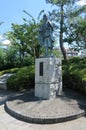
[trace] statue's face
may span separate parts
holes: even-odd
[[[46,21],[48,20],[46,19],[48,19],[46,15],[43,15],[43,20]]]

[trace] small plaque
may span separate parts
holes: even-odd
[[[39,75],[42,76],[43,76],[43,62],[40,62],[39,69]]]

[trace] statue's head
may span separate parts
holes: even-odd
[[[48,17],[45,13],[43,16],[43,20],[46,21],[48,20]]]

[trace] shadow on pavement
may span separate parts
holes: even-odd
[[[83,94],[78,92],[71,89],[66,88],[64,91],[62,96],[60,96],[61,99],[66,101],[70,102],[70,106],[71,105],[74,105],[74,101],[76,105],[76,103],[77,103],[80,109],[85,111],[86,114],[86,95],[84,94],[83,96]],[[73,100],[73,104],[72,103]],[[59,96],[58,95],[58,97],[59,97]]]
[[[71,89],[65,89],[62,95],[61,96],[57,96],[57,98],[61,98],[59,99],[67,102],[68,102],[68,105],[73,105],[73,106],[77,104],[81,110],[84,110],[86,114],[86,96],[81,94],[82,93],[79,93]],[[34,94],[34,90],[30,90],[32,91],[24,91],[19,93],[15,96],[12,97],[8,100],[13,101],[11,100],[15,101],[14,100],[16,101],[17,99],[17,104],[22,104],[26,102],[36,102],[40,103],[45,100],[43,100],[43,99],[35,97]],[[4,96],[3,93],[2,96]]]
[[[5,103],[10,97],[12,97],[13,93],[13,92],[5,90],[1,90],[0,88],[0,105],[6,104]]]

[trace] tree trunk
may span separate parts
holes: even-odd
[[[63,4],[61,4],[61,14],[60,27],[60,35],[59,40],[60,44],[60,48],[62,52],[64,59],[67,60],[66,51],[63,45],[63,27],[64,19],[64,15]]]

